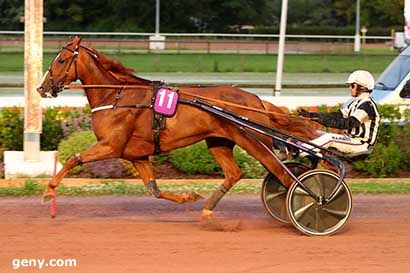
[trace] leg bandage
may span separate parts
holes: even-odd
[[[160,191],[157,184],[155,180],[150,180],[146,186],[149,193],[153,196],[157,198],[160,198]]]
[[[216,206],[217,204],[220,200],[225,194],[228,190],[223,184],[222,184],[217,191],[214,192],[208,201],[204,208],[209,210],[213,210]]]

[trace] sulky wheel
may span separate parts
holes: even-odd
[[[305,234],[310,235],[330,235],[335,233],[341,229],[347,221],[350,215],[352,207],[352,196],[347,184],[343,181],[334,194],[329,200],[330,195],[333,191],[338,182],[339,176],[331,171],[323,170],[311,170],[301,175],[298,180],[319,198],[315,199],[296,182],[289,188],[286,201],[289,217],[296,228]]]
[[[288,189],[284,186],[276,176],[270,173],[265,177],[262,185],[261,196],[263,204],[269,214],[275,219],[281,222],[286,223],[290,223],[290,222],[286,208],[286,197]],[[301,163],[297,162],[286,162],[285,164],[293,174],[297,177],[301,174],[309,170],[309,167]]]

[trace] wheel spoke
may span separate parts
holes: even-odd
[[[327,183],[331,182],[327,180],[327,176],[319,175],[321,176],[318,176],[321,182],[321,188],[320,186],[321,196],[325,196],[326,194],[326,189]]]
[[[281,207],[280,211],[280,215],[284,216],[287,220],[288,219],[286,207],[285,205]]]
[[[322,193],[323,189],[322,188],[324,183],[321,181],[321,177],[320,175],[318,176],[313,176],[313,179],[316,185],[316,190],[313,190],[311,189],[315,194],[323,196],[323,191]]]
[[[298,186],[294,193],[295,195],[300,196],[308,196],[310,197],[311,195],[301,187],[299,186]]]
[[[308,204],[302,207],[295,211],[294,216],[297,221],[299,221],[309,209],[310,208],[316,203],[314,202],[313,201]]]
[[[332,197],[332,198],[328,200],[328,203],[335,201],[339,198],[344,195],[345,191],[345,189],[343,185],[341,184]]]
[[[266,201],[270,201],[274,199],[279,198],[279,197],[287,194],[287,192],[285,191],[283,192],[271,193],[266,195]]]
[[[346,210],[337,210],[326,208],[322,208],[322,210],[328,214],[333,216],[339,219],[343,219],[346,215]]]
[[[315,212],[315,227],[316,231],[318,231],[322,230],[323,222],[322,224],[321,214],[319,209],[316,209]]]

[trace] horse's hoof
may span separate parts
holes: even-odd
[[[44,193],[42,198],[41,203],[43,205],[49,202],[50,201],[54,198],[55,198],[56,194],[54,189],[52,189],[48,188]]]
[[[202,220],[210,220],[212,218],[213,212],[212,210],[204,209],[202,211]]]
[[[49,202],[53,199],[54,196],[50,195],[45,195],[42,197],[41,204],[43,205]]]
[[[192,202],[193,201],[194,202],[201,199],[204,199],[204,197],[199,194],[195,192],[191,192],[190,194]]]
[[[229,221],[218,219],[214,217],[212,211],[205,209],[203,209],[201,223],[201,225],[204,230],[211,231],[233,232],[237,232],[237,231],[241,230],[241,221]]]
[[[213,217],[213,215],[212,211],[205,209],[204,209],[202,213],[201,222],[201,226],[204,230],[211,231],[224,231],[224,228],[221,222]]]

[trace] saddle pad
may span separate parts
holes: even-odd
[[[157,92],[154,101],[154,110],[155,112],[163,115],[169,117],[173,116],[175,114],[178,103],[179,95],[177,91],[173,89],[161,87]]]

